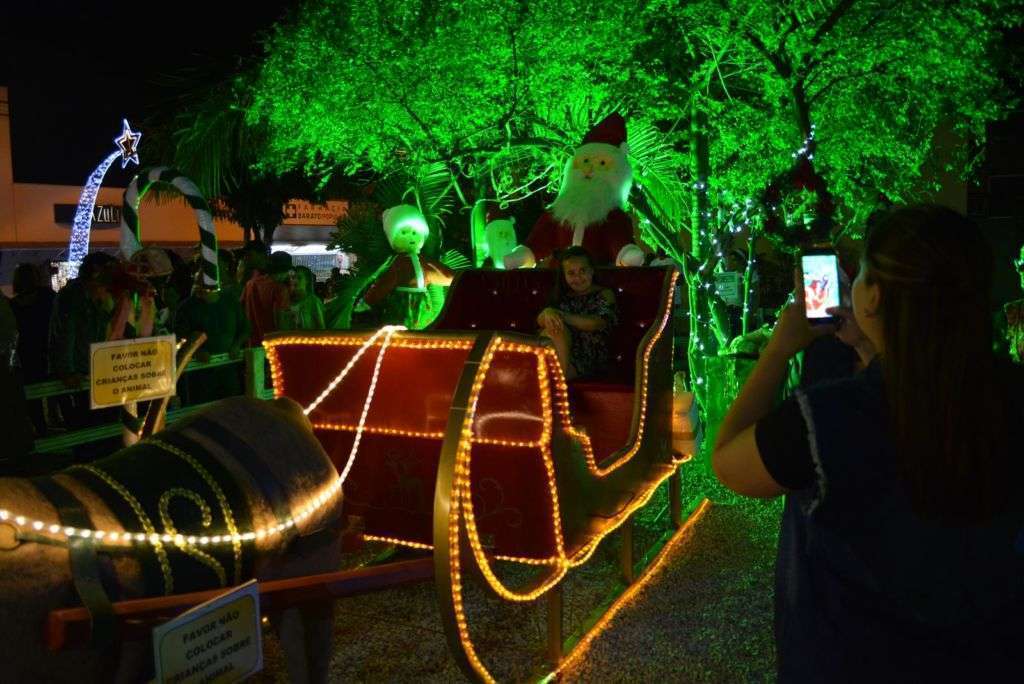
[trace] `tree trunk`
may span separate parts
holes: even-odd
[[[709,334],[712,324],[708,305],[708,290],[701,281],[708,276],[701,272],[700,267],[707,252],[709,224],[708,218],[709,206],[707,194],[707,183],[710,172],[710,162],[707,129],[707,116],[699,96],[694,95],[691,101],[691,121],[690,158],[693,198],[691,213],[691,256],[696,267],[687,283],[690,308],[690,331],[688,345],[688,360],[692,386],[700,406],[706,406],[707,388],[705,361],[713,336]],[[701,313],[709,312],[707,323],[703,322]]]
[[[263,241],[269,253],[272,249],[273,240],[277,225],[267,225],[262,228],[262,235]]]

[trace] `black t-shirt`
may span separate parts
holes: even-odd
[[[779,484],[789,489],[781,526],[775,592],[779,681],[848,681],[881,677],[887,681],[943,681],[960,678],[985,680],[1024,668],[1024,652],[1017,647],[1024,625],[1024,515],[1017,506],[984,524],[945,525],[929,522],[916,515],[901,483],[895,449],[888,434],[881,365],[876,361],[865,371],[847,379],[813,385],[757,422],[754,435],[765,467]],[[1006,382],[1006,404],[1018,419],[1009,425],[1011,445],[1021,444],[1024,425],[1019,368],[999,368],[999,374]],[[1007,476],[1019,493],[1024,478],[1018,461]]]
[[[790,490],[804,489],[812,484],[814,479],[814,469],[806,424],[797,401],[791,397],[785,401],[771,413],[759,420],[755,426],[755,440],[766,470],[779,485]]]

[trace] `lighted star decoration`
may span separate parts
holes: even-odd
[[[129,124],[126,119],[123,119],[123,130],[121,135],[114,140],[120,150],[122,168],[125,168],[130,161],[139,164],[139,158],[137,150],[138,144],[142,136],[141,132],[132,131]]]

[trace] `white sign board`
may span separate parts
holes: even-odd
[[[262,633],[260,627],[259,594],[257,582],[252,580],[205,603],[199,605],[155,629],[153,635],[156,677],[156,682],[164,684],[187,684],[205,682],[228,684],[241,681],[262,669]]]

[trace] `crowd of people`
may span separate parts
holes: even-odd
[[[207,338],[194,357],[202,362],[219,353],[239,358],[244,347],[259,345],[266,334],[280,330],[324,329],[328,326],[323,298],[330,299],[342,275],[336,268],[327,281],[319,282],[311,269],[294,263],[286,252],[268,253],[263,244],[254,242],[236,251],[218,250],[220,289],[203,287],[198,249],[189,261],[172,251],[148,246],[126,263],[105,252],[92,252],[82,261],[77,275],[54,293],[48,268],[35,264],[19,263],[13,276],[13,297],[0,297],[0,365],[9,391],[4,391],[5,403],[12,402],[6,420],[23,438],[9,453],[26,452],[33,440],[57,429],[73,430],[114,420],[109,412],[91,411],[87,392],[64,393],[49,400],[13,403],[22,386],[53,379],[77,390],[89,372],[89,350],[92,343],[143,335],[175,334],[180,339],[190,339],[203,332]],[[179,401],[195,404],[242,393],[241,369],[237,364],[215,367],[185,375],[178,389]]]

